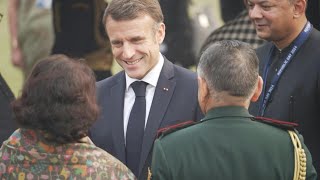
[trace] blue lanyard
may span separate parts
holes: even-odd
[[[274,49],[275,45],[270,49],[268,62],[267,63],[264,69],[263,74],[263,78],[264,82],[263,91],[262,97],[260,101],[260,106],[259,112],[260,116],[264,116],[265,110],[270,98],[272,93],[277,85],[280,78],[285,69],[292,60],[297,51],[309,36],[312,30],[312,26],[310,22],[309,23],[308,21],[303,30],[296,39],[293,43],[293,46],[288,54],[284,59],[281,66],[280,66],[279,70],[274,76],[272,79],[270,86],[266,92],[266,82],[269,69],[270,66],[272,61],[271,59],[272,53]]]

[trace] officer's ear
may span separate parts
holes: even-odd
[[[206,109],[209,97],[209,91],[207,83],[205,79],[199,76],[198,77],[198,99],[199,105],[201,109],[202,112],[205,113],[206,113]]]
[[[261,77],[259,75],[257,85],[254,91],[254,93],[252,97],[251,98],[251,102],[256,102],[259,98],[260,95],[262,91],[263,85],[263,81]]]

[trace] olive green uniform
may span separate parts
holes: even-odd
[[[292,141],[286,128],[280,128],[253,120],[254,118],[249,114],[247,108],[231,106],[211,109],[200,123],[178,130],[173,133],[169,132],[165,132],[156,141],[154,147],[151,171],[153,180],[189,180],[203,180],[207,179],[240,180],[292,180],[294,173],[294,149]],[[311,155],[306,147],[302,142],[302,146],[306,153],[307,160],[306,165],[307,167],[306,180],[317,179],[316,171],[312,165]],[[299,141],[303,142],[301,136]]]

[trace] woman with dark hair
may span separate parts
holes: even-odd
[[[97,118],[98,112],[98,107],[96,103],[95,88],[95,80],[94,75],[91,69],[83,63],[69,58],[63,55],[53,55],[41,61],[34,67],[23,88],[21,96],[11,104],[17,122],[20,126],[2,146],[0,150],[0,177],[6,179],[82,179],[86,178],[93,179],[136,179],[127,167],[108,153],[95,146],[87,136],[88,130]]]

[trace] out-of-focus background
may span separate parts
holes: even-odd
[[[16,96],[20,90],[22,86],[23,78],[21,70],[16,68],[12,65],[10,60],[9,39],[8,21],[7,10],[8,8],[7,1],[2,0],[1,2],[0,0],[0,13],[4,14],[3,15],[3,18],[0,24],[0,72]]]
[[[10,44],[8,25],[8,1],[1,0],[0,3],[0,13],[3,13],[3,18],[0,24],[0,72],[13,92],[16,97],[19,95],[22,86],[23,80],[23,75],[21,70],[13,66],[10,59],[10,49],[9,42]],[[198,22],[199,21],[205,24],[207,20],[214,22],[214,24],[207,24],[211,26],[206,28],[209,28],[208,33],[213,29],[218,27],[222,25],[223,23],[220,17],[219,6],[219,0],[193,0],[191,7],[189,8],[190,14],[193,18],[198,18]],[[199,49],[206,36],[201,36],[198,40],[194,42],[197,49]],[[115,73],[120,70],[120,67],[114,62],[112,70],[114,74]],[[205,19],[200,13],[206,13],[210,15],[210,19]],[[204,34],[201,31],[200,34]]]
[[[179,64],[190,69],[195,70],[195,65],[199,57],[200,49],[211,32],[217,29],[214,34],[211,34],[206,43],[216,40],[221,40],[221,38],[216,38],[224,32],[223,38],[236,39],[242,36],[239,31],[248,32],[248,29],[240,29],[234,30],[234,28],[238,28],[237,23],[243,21],[240,16],[244,9],[243,0],[159,0],[165,16],[171,13],[170,24],[165,20],[167,32],[165,42],[161,45],[165,48],[165,43],[174,46],[167,48],[167,54],[163,50],[162,53],[170,60],[177,60],[176,64]],[[16,97],[18,96],[24,79],[22,71],[12,65],[10,55],[10,44],[8,24],[8,4],[12,0],[0,0],[0,13],[4,15],[0,24],[0,72]],[[308,2],[307,17],[316,28],[320,30],[320,15],[319,11],[320,7],[320,0],[309,0]],[[181,12],[176,9],[187,9],[183,7],[188,1],[192,1],[187,13],[191,20],[192,28],[190,28],[193,38],[191,41],[190,46],[185,43],[190,35],[190,31],[186,27],[190,27],[181,25],[189,18],[180,18],[183,17],[187,17],[180,14],[180,16],[174,15],[175,12]],[[87,41],[79,43],[79,38],[69,38],[70,34],[61,36],[57,39],[61,40],[59,45],[64,48],[73,50],[77,44],[84,44],[88,48]],[[66,14],[67,19],[59,19],[64,21],[63,25],[69,28],[75,29],[74,24],[77,25],[77,23],[69,23],[75,21]],[[122,69],[115,63],[109,63],[112,64],[111,73],[114,74]],[[220,28],[224,23],[230,32],[230,33]],[[56,3],[59,2],[69,3],[62,0],[51,0]],[[241,39],[239,40],[251,42],[255,39]],[[89,27],[86,23],[82,23],[82,26]],[[176,53],[175,56],[170,57],[172,52]],[[191,51],[191,55],[195,55],[194,57],[190,58],[189,53]],[[175,52],[185,52],[179,55]],[[171,41],[166,42],[166,39],[171,39]],[[176,57],[181,57],[179,62]],[[103,12],[104,6],[100,6]],[[230,22],[236,19],[237,19],[237,22]],[[107,70],[110,72],[110,64]],[[73,42],[71,46],[69,45],[70,41]],[[21,2],[25,2],[28,0],[21,0]],[[76,18],[79,16],[75,15],[72,17]],[[106,58],[102,58],[97,61],[103,62],[100,60]],[[111,57],[109,62],[113,62]],[[193,59],[192,61],[186,60],[187,59]],[[61,54],[61,51],[55,51]],[[111,0],[103,0],[108,2]],[[181,10],[185,12],[187,10]],[[86,22],[81,19],[82,22]],[[246,26],[245,28],[251,28]],[[179,33],[183,31],[185,33]],[[101,69],[95,69],[99,71]],[[82,17],[86,18],[87,16]]]

